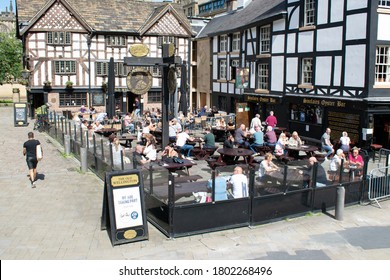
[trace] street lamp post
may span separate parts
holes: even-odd
[[[30,77],[31,71],[28,70],[26,66],[25,67],[21,72],[22,78],[27,81],[26,88],[27,98],[29,106],[30,118],[33,119],[34,117],[34,115],[32,103],[33,98],[31,95],[29,85],[30,87]]]

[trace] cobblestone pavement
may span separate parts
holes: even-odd
[[[168,239],[149,223],[149,240],[112,247],[107,231],[100,231],[100,220],[102,209],[103,182],[90,172],[82,175],[79,162],[70,157],[64,157],[60,146],[45,134],[36,132],[36,137],[43,144],[44,156],[38,167],[39,178],[36,189],[31,189],[27,175],[28,171],[22,151],[22,146],[33,126],[31,122],[28,127],[14,127],[12,106],[0,109],[0,119],[2,130],[0,137],[1,156],[0,185],[1,190],[0,205],[0,256],[1,260],[46,259],[92,259],[96,260],[125,259],[138,259],[142,260],[163,259],[199,260],[214,259],[271,259],[275,260],[306,259],[333,260],[390,259],[390,229],[390,200],[381,203],[382,208],[372,205],[358,205],[345,208],[344,221],[337,221],[328,215],[319,213],[258,226],[251,228],[247,227],[173,239]],[[207,172],[206,167],[199,164],[197,173]]]

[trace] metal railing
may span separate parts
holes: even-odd
[[[389,166],[385,166],[387,167],[381,167],[374,169],[371,170],[368,177],[368,198],[371,202],[375,201],[380,208],[379,200],[383,199],[388,198],[390,197],[390,185]]]

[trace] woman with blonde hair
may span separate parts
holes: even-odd
[[[279,138],[276,144],[275,149],[275,155],[280,156],[285,154],[285,153],[284,149],[286,144],[288,143],[288,140],[286,134],[282,132],[279,136]]]
[[[348,138],[348,133],[345,131],[342,132],[342,137],[340,137],[340,140],[341,146],[340,148],[344,151],[342,152],[348,153],[350,149],[350,143],[351,141],[349,137]]]

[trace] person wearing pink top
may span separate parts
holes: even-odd
[[[270,111],[270,115],[266,118],[265,122],[267,126],[275,127],[277,124],[277,119],[274,115],[274,112],[272,111]]]
[[[363,158],[362,157],[359,153],[359,149],[356,147],[355,146],[352,150],[352,153],[349,154],[349,158],[348,158],[350,166],[351,165],[356,165],[356,168],[359,169],[363,168],[364,164]]]

